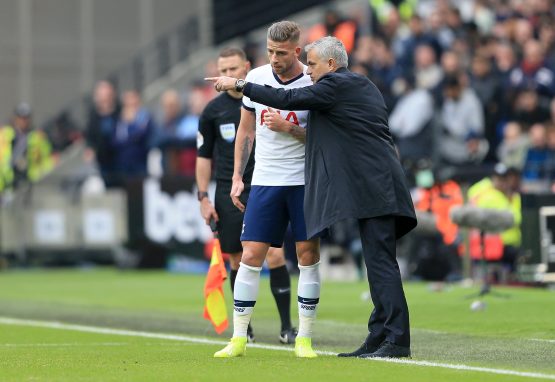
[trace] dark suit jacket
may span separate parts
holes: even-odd
[[[389,215],[396,216],[396,237],[401,237],[417,225],[413,204],[406,182],[405,176],[397,156],[388,126],[388,115],[382,96],[374,84],[364,76],[352,73],[345,68],[324,75],[314,86],[287,90],[247,83],[243,93],[252,100],[275,108],[287,110],[310,110],[306,141],[305,179],[306,183],[304,208],[308,237],[314,237],[337,221],[348,218],[368,218]]]

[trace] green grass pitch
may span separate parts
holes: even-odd
[[[405,286],[411,314],[413,360],[409,364],[352,359],[340,359],[332,355],[322,355],[316,360],[295,359],[293,352],[249,347],[247,357],[236,359],[213,359],[211,354],[223,346],[215,343],[203,344],[195,340],[205,338],[224,342],[231,334],[230,329],[220,337],[215,334],[209,322],[202,319],[204,277],[156,272],[120,272],[112,270],[38,270],[0,273],[0,381],[282,381],[286,380],[319,381],[383,380],[392,381],[496,381],[555,380],[555,291],[521,288],[497,288],[505,297],[486,296],[486,310],[473,313],[469,308],[472,299],[465,298],[479,289],[453,286],[442,292],[431,292],[424,283],[409,283]],[[314,337],[314,349],[331,352],[355,349],[366,334],[366,322],[372,304],[359,298],[367,287],[365,283],[340,283],[324,282]],[[267,278],[262,280],[253,320],[257,343],[292,349],[278,345],[279,321]],[[87,332],[2,321],[3,317],[49,322],[55,321],[99,328],[127,329],[131,335]],[[225,292],[231,314],[231,298],[227,283]],[[294,321],[297,313],[296,304],[291,304]],[[138,330],[152,337],[134,336]],[[174,334],[178,337],[160,336],[152,333]],[[464,366],[458,370],[447,368],[455,364]]]

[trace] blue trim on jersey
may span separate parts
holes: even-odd
[[[304,71],[296,77],[290,80],[286,81],[285,82],[281,80],[273,70],[272,69],[272,73],[276,81],[281,85],[287,85],[292,83],[300,79],[305,75]]]
[[[247,110],[251,112],[255,112],[255,108],[252,108],[247,106],[243,103],[242,102],[242,107]]]

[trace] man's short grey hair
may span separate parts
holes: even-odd
[[[319,39],[310,44],[305,47],[305,51],[308,52],[314,49],[318,55],[322,59],[327,60],[331,58],[335,60],[338,67],[348,67],[348,56],[344,44],[338,39],[334,37],[328,36]]]
[[[300,34],[300,28],[298,24],[294,22],[285,20],[273,23],[269,28],[267,32],[267,38],[272,41],[277,42],[285,42],[290,41],[296,44],[299,40]]]

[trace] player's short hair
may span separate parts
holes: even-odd
[[[308,52],[312,50],[315,50],[319,57],[326,60],[330,58],[334,59],[339,67],[348,67],[348,56],[344,44],[338,39],[334,37],[328,36],[319,39],[310,44],[305,47],[305,51]]]
[[[243,49],[236,47],[228,47],[224,48],[220,51],[219,56],[221,58],[225,58],[234,56],[238,56],[243,60],[247,60],[247,58],[246,54]]]
[[[290,41],[296,43],[299,41],[300,33],[300,28],[298,24],[294,22],[290,21],[280,21],[272,24],[269,28],[267,34],[267,38],[272,41],[277,42],[283,42]]]

